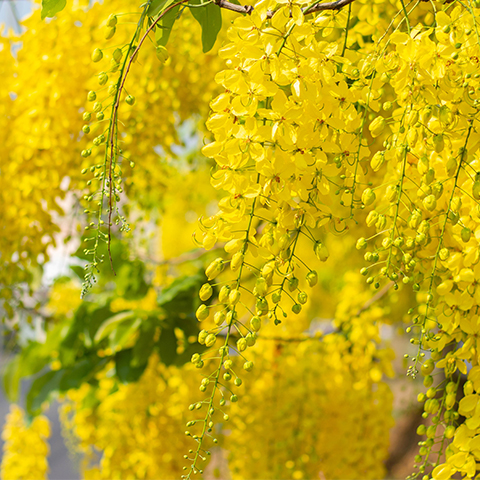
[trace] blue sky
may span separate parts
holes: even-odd
[[[3,24],[8,28],[16,28],[17,23],[16,21],[16,17],[21,19],[28,15],[32,10],[32,4],[30,0],[0,0],[0,25]]]

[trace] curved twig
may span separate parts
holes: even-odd
[[[322,3],[318,3],[310,7],[308,7],[303,11],[304,15],[311,14],[319,11],[332,10],[338,10],[352,3],[355,0],[335,0],[337,1]],[[247,14],[251,14],[254,9],[254,7],[250,5],[240,5],[234,4],[226,0],[215,0],[215,4],[222,8],[230,10],[239,13]],[[271,18],[275,12],[269,11],[267,14],[267,18]]]

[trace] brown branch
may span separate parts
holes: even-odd
[[[227,9],[238,13],[249,14],[254,10],[254,7],[250,5],[245,5],[245,6],[234,4],[225,0],[215,0],[215,4],[219,6],[221,8]]]
[[[314,13],[319,11],[332,10],[338,10],[352,3],[355,0],[335,0],[337,1],[322,3],[318,3],[310,7],[307,7],[303,12],[305,15]],[[254,7],[250,5],[240,5],[234,4],[226,0],[215,0],[215,4],[222,8],[230,10],[238,13],[247,14],[251,14],[254,9]],[[267,14],[267,18],[272,18],[275,12],[269,11]]]
[[[355,0],[338,0],[332,2],[322,3],[318,3],[311,7],[306,9],[303,13],[305,15],[313,13],[320,11],[331,10],[338,10],[352,3]]]

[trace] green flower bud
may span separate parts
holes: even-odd
[[[254,363],[252,361],[248,361],[243,364],[243,366],[244,370],[248,372],[252,371],[254,367]]]
[[[250,347],[255,345],[257,337],[257,334],[255,333],[248,333],[245,339],[247,343],[247,347],[248,345]]]
[[[362,237],[358,239],[356,243],[356,249],[360,250],[366,248],[368,244],[367,240],[363,237]]]
[[[312,270],[307,274],[306,279],[307,282],[310,287],[314,287],[317,284],[318,280],[318,275],[316,271]]]
[[[385,152],[376,152],[372,158],[370,162],[370,165],[373,171],[376,172],[381,168],[385,160],[384,153]]]
[[[226,318],[226,314],[223,311],[219,311],[215,313],[214,318],[214,323],[218,326],[219,326],[224,322]]]
[[[379,116],[374,119],[369,126],[369,129],[371,133],[372,137],[376,137],[382,134],[385,129],[386,125],[385,119],[383,117]]]
[[[232,271],[235,271],[243,264],[245,255],[240,251],[238,251],[233,255],[231,260],[230,265]]]
[[[237,289],[233,289],[235,290],[231,290],[231,291],[228,298],[229,300],[229,304],[232,306],[236,304],[237,304],[240,299],[241,295],[240,291]]]
[[[432,211],[434,211],[437,205],[436,199],[434,195],[429,195],[424,198],[422,203],[425,209],[431,212]]]
[[[288,288],[290,292],[291,292],[295,291],[298,287],[299,282],[298,278],[297,278],[293,276],[288,279]]]
[[[292,312],[296,314],[299,314],[301,312],[302,306],[299,304],[294,304],[292,307]]]
[[[199,296],[202,301],[206,301],[207,300],[211,297],[213,293],[213,289],[211,285],[209,283],[205,283],[201,288],[199,292]]]
[[[259,331],[262,325],[261,319],[257,316],[255,316],[251,318],[250,322],[250,326],[252,330],[256,332]]]
[[[319,260],[323,262],[327,260],[329,256],[329,254],[328,250],[324,244],[320,241],[315,242],[314,250],[315,254]]]
[[[99,84],[103,86],[104,85],[107,83],[108,79],[108,75],[104,72],[103,72],[99,74],[98,78]]]
[[[123,55],[123,53],[121,49],[120,48],[116,48],[113,53],[112,55],[113,59],[116,63],[119,63]]]
[[[160,45],[156,47],[156,55],[159,60],[163,63],[167,61],[169,57],[169,54],[167,50],[164,46],[162,46]]]
[[[198,335],[198,342],[203,345],[204,344],[205,344],[206,339],[209,334],[208,333],[206,330],[201,330]]]
[[[245,338],[240,338],[237,342],[237,348],[239,352],[242,352],[246,350],[248,345],[247,346],[247,342]]]
[[[308,297],[306,293],[304,292],[299,292],[297,296],[298,303],[303,304],[305,304],[307,301]]]
[[[117,19],[116,15],[112,14],[111,14],[107,20],[106,24],[108,27],[112,27],[116,26],[118,20]]]
[[[216,340],[216,335],[215,335],[211,333],[206,337],[205,341],[205,345],[208,347],[212,347],[215,344]]]
[[[253,290],[253,295],[261,297],[265,296],[268,290],[268,286],[265,278],[261,277],[258,277],[256,281],[255,286]]]
[[[375,201],[376,197],[376,196],[374,192],[371,188],[368,188],[363,191],[361,199],[362,199],[362,203],[367,206],[372,204]]]
[[[199,306],[196,312],[196,316],[198,320],[198,321],[202,321],[209,317],[209,312],[210,314],[208,307],[205,305],[203,304]]]
[[[215,259],[207,268],[205,272],[208,280],[212,280],[222,272],[224,268],[224,263],[223,259],[219,257],[219,258]]]
[[[264,297],[258,297],[256,303],[256,312],[258,316],[266,315],[267,314],[269,309],[268,302]]]
[[[105,34],[105,39],[108,40],[112,38],[115,34],[116,30],[116,27],[114,26],[112,27],[107,27]]]
[[[95,63],[99,62],[103,57],[103,53],[99,48],[95,48],[92,54],[92,61]]]
[[[227,303],[228,301],[229,294],[231,290],[231,288],[229,285],[225,285],[220,289],[219,298],[219,302],[222,303]]]

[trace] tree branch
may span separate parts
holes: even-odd
[[[322,3],[318,3],[310,7],[308,7],[303,11],[304,15],[311,14],[319,11],[332,10],[338,10],[352,3],[355,0],[335,0],[337,1]],[[250,5],[240,5],[234,4],[226,0],[215,0],[215,4],[222,8],[230,10],[238,13],[247,14],[251,14],[254,9],[254,7]],[[267,14],[267,18],[272,18],[274,13],[275,12],[269,11]]]

